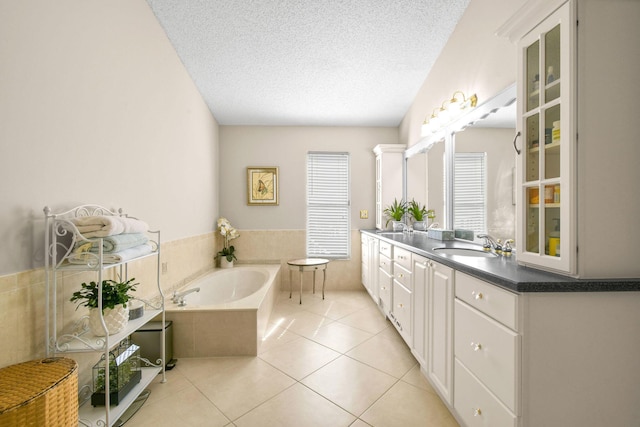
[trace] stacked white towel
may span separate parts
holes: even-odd
[[[112,264],[126,261],[149,254],[153,252],[153,248],[150,244],[146,243],[116,252],[103,254],[103,264]],[[68,261],[73,264],[97,265],[98,257],[96,253],[90,252],[82,251],[80,252],[76,252],[69,256]]]
[[[77,228],[80,233],[86,238],[115,236],[114,235],[134,233],[143,233],[149,230],[148,224],[140,220],[132,218],[116,216],[84,216],[70,219]]]

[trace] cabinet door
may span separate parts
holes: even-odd
[[[388,273],[382,268],[378,268],[379,280],[379,304],[382,309],[383,313],[388,316],[390,312],[392,301],[392,286],[393,280],[392,276]]]
[[[569,273],[575,273],[575,233],[572,229],[574,205],[575,136],[574,113],[571,107],[574,90],[574,56],[573,33],[575,29],[571,4],[567,2],[522,39],[518,45],[519,69],[518,127],[523,139],[523,146],[518,165],[518,208],[519,226],[517,230],[518,261]]]
[[[411,304],[412,298],[412,292],[395,279],[393,282],[393,304],[392,317],[394,325],[407,344],[411,347],[412,339],[412,330],[411,326],[412,320],[412,308]]]
[[[433,384],[437,387],[443,398],[448,404],[452,403],[453,352],[453,332],[452,328],[453,322],[453,311],[454,291],[453,286],[454,278],[452,269],[438,263],[431,261],[427,297],[428,329],[427,335],[428,339],[427,349],[428,353],[427,360],[427,372]]]
[[[427,330],[426,326],[427,294],[427,288],[429,269],[429,260],[426,258],[413,253],[413,266],[412,270],[413,284],[413,339],[412,352],[420,364],[425,367],[426,359],[426,349],[427,339],[426,334]]]

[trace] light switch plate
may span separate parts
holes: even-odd
[[[368,219],[368,210],[360,210],[360,219]]]

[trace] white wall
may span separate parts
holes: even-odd
[[[466,95],[477,94],[479,103],[484,102],[514,82],[517,76],[516,47],[505,38],[500,38],[495,35],[496,30],[524,4],[525,0],[472,0],[469,5],[415,98],[410,109],[400,125],[400,142],[411,146],[420,139],[420,127],[426,117],[445,100],[451,98],[455,90],[462,90]]]
[[[220,214],[227,217],[239,229],[291,229],[302,230],[306,228],[306,154],[310,151],[334,151],[351,153],[351,229],[375,228],[374,210],[375,206],[375,157],[372,150],[375,145],[397,143],[397,128],[296,127],[272,127],[220,126],[220,157],[225,160],[220,164]],[[280,193],[278,206],[247,206],[247,191],[246,168],[250,166],[275,166],[279,167]],[[359,210],[369,210],[369,220],[359,219]]]
[[[217,215],[218,125],[206,106],[145,0],[56,0],[0,1],[0,172],[0,192],[2,199],[0,206],[0,275],[29,269],[42,265],[41,254],[34,262],[34,252],[42,250],[42,235],[38,228],[44,205],[59,209],[83,203],[96,203],[111,208],[122,208],[163,231],[163,242],[211,232]]]

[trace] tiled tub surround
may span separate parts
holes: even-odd
[[[166,318],[173,322],[174,357],[251,356],[258,354],[258,346],[266,332],[268,320],[274,305],[280,286],[280,264],[269,265],[239,265],[232,270],[218,269],[186,285],[180,289],[182,291],[199,287],[201,292],[188,295],[185,299],[187,305],[181,308],[168,297],[165,302]],[[207,294],[207,286],[221,286],[228,275],[239,275],[265,271],[266,275],[262,287],[252,294],[238,300],[228,302],[208,301],[202,296]]]

